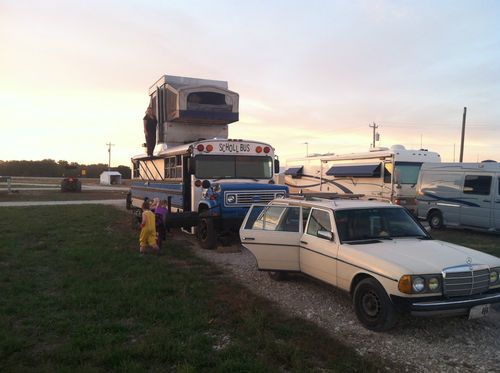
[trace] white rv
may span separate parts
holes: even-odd
[[[484,162],[482,163],[454,163],[426,164],[422,167],[417,188],[417,213],[419,218],[428,220],[431,227],[438,229],[444,226],[466,227],[500,232],[500,164],[496,162]]]
[[[328,193],[363,194],[365,199],[386,201],[401,205],[414,212],[416,208],[416,185],[420,169],[423,163],[430,162],[436,163],[441,161],[440,154],[423,149],[417,150],[409,150],[401,145],[395,145],[390,148],[375,148],[367,152],[342,155],[323,155],[287,160],[285,174],[285,184],[290,187],[290,193],[324,192]]]

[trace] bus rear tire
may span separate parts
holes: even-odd
[[[200,222],[197,229],[198,240],[200,245],[203,249],[212,250],[216,248],[217,244],[217,238],[215,230],[214,225],[213,219],[209,217],[200,218]]]

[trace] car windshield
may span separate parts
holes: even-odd
[[[268,179],[272,177],[272,159],[268,156],[246,156],[224,155],[199,155],[195,157],[196,167],[196,177],[202,179],[224,179],[231,178],[254,179]]]
[[[408,211],[402,208],[386,207],[379,208],[353,209],[339,210],[335,211],[335,218],[338,232],[341,242],[352,242],[368,240],[373,240],[390,239],[398,237],[417,237],[425,239],[430,238],[426,231],[421,228],[414,220]]]

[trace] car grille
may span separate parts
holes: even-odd
[[[450,297],[471,295],[483,293],[489,289],[489,277],[490,271],[488,266],[482,265],[466,265],[462,266],[452,267],[443,270],[443,294]]]
[[[232,207],[241,206],[249,206],[253,204],[263,203],[266,204],[270,202],[276,198],[276,194],[282,195],[286,192],[282,191],[273,191],[245,192],[236,192],[226,191],[224,195],[231,194],[236,194],[236,202],[231,204],[225,202],[225,205],[229,207],[234,206]],[[223,199],[226,200],[226,198]]]

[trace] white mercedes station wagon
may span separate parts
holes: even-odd
[[[472,249],[433,239],[414,217],[404,207],[378,202],[340,199],[336,200],[312,200],[276,199],[267,205],[252,205],[240,229],[240,237],[243,245],[255,256],[259,270],[269,271],[271,277],[277,280],[283,279],[288,272],[301,272],[342,289],[350,293],[358,319],[366,328],[376,331],[384,331],[392,327],[399,312],[409,312],[413,315],[467,315],[472,319],[488,314],[491,304],[500,302],[500,259]]]

